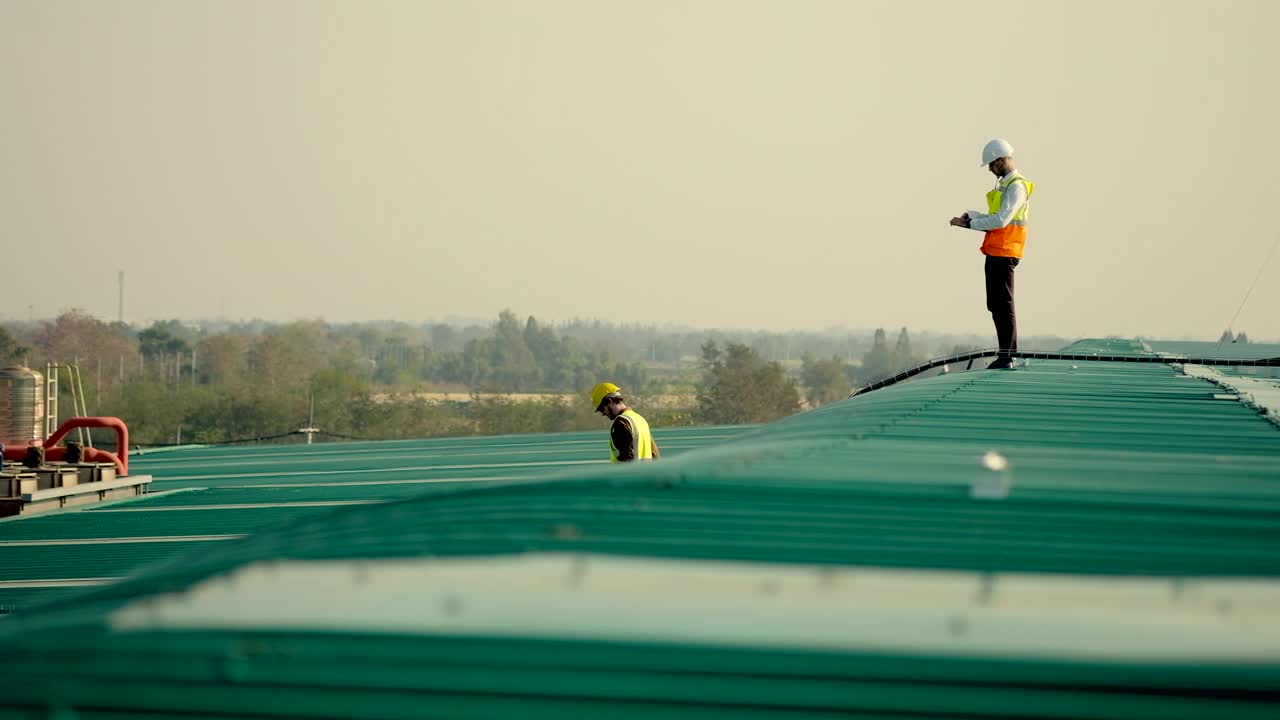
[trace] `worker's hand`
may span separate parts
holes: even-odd
[[[950,219],[950,225],[966,228],[970,227],[970,219],[967,213],[960,216]]]

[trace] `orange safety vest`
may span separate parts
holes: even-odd
[[[1027,190],[1027,200],[1006,226],[998,229],[986,231],[980,250],[985,255],[991,256],[1021,258],[1027,235],[1027,221],[1031,196],[1034,191],[1034,184],[1015,172],[1000,181],[996,188],[987,193],[988,214],[996,214],[1000,209],[1003,193],[1013,182],[1023,182]]]

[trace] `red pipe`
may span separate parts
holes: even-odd
[[[76,417],[66,421],[51,435],[40,444],[45,450],[46,460],[59,461],[65,459],[66,447],[55,447],[70,431],[79,428],[106,428],[115,430],[117,451],[124,451],[119,454],[90,447],[83,448],[83,460],[90,462],[112,462],[116,466],[118,476],[128,476],[128,429],[123,421],[115,417]],[[4,451],[5,459],[20,462],[26,458],[27,447],[6,447]]]

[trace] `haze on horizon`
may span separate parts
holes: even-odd
[[[1228,324],[1280,231],[1271,209],[1280,193],[1280,3],[1265,0],[991,3],[930,0],[884,3],[808,0],[340,2],[0,0],[0,234],[4,236],[6,296],[0,319],[47,317],[74,306],[114,320],[117,270],[126,271],[126,319],[322,317],[334,322],[495,316],[503,307],[551,321],[587,316],[618,322],[771,329],[886,326],[945,332],[992,332],[983,301],[980,234],[947,227],[947,218],[981,204],[992,178],[979,164],[980,146],[994,135],[1012,141],[1019,169],[1037,183],[1027,254],[1017,273],[1020,332],[1025,335],[1217,337]],[[1280,337],[1280,261],[1268,264],[1234,326],[1256,340]]]

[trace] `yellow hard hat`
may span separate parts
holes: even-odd
[[[621,389],[615,384],[608,382],[602,382],[595,386],[592,391],[591,396],[593,407],[598,409],[605,398],[609,395],[620,391]]]

